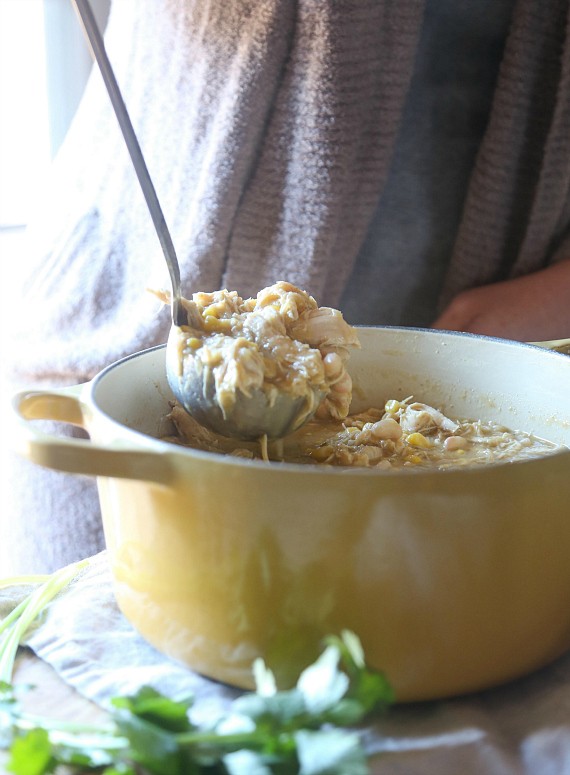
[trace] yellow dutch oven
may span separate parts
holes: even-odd
[[[371,664],[385,671],[400,701],[432,699],[483,689],[520,676],[551,661],[570,648],[570,449],[542,459],[446,471],[406,470],[395,473],[284,464],[269,464],[185,449],[159,440],[168,429],[165,419],[171,395],[165,379],[165,348],[160,346],[114,363],[87,384],[64,389],[20,392],[15,398],[18,448],[29,459],[54,469],[97,476],[106,538],[118,605],[141,634],[161,651],[209,677],[250,688],[252,659],[262,655],[285,687],[318,651],[321,636],[348,628],[359,634]],[[409,396],[437,406],[452,417],[491,420],[570,446],[570,358],[541,347],[485,337],[416,329],[360,328],[361,350],[351,357],[355,410]],[[42,434],[30,420],[43,418],[66,421],[87,429],[91,440],[70,440]]]

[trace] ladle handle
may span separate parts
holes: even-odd
[[[104,42],[88,0],[72,0],[79,15],[87,37],[93,57],[99,67],[140,184],[162,248],[170,274],[172,289],[172,320],[175,325],[180,325],[182,321],[180,298],[180,270],[174,246],[153,184],[111,65],[105,47]]]

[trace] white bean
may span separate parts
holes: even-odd
[[[371,425],[369,429],[367,429],[371,437],[376,440],[397,440],[401,438],[402,434],[402,430],[399,423],[394,418],[385,418]]]
[[[460,436],[449,436],[445,441],[443,445],[445,450],[449,451],[453,451],[468,448],[469,443],[464,437]]]

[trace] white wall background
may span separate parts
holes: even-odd
[[[10,286],[10,269],[18,262],[26,260],[25,226],[35,204],[35,195],[64,137],[81,97],[92,63],[81,26],[70,0],[0,0],[0,428],[0,499],[10,483],[4,475],[6,458],[9,442],[8,407],[12,388],[7,386],[2,367],[2,345],[9,320],[20,314],[34,314],[25,306],[25,299],[14,298]],[[2,520],[11,518],[0,509],[0,577],[10,570],[10,548],[2,539]],[[111,0],[90,0],[101,30],[105,25]]]
[[[38,184],[61,143],[81,97],[92,63],[80,24],[70,0],[0,0],[0,108],[2,116],[0,123],[0,228],[24,225]],[[110,0],[90,0],[102,30],[108,14]]]

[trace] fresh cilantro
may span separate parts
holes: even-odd
[[[135,695],[113,699],[109,723],[92,726],[34,718],[22,711],[7,672],[12,669],[16,650],[29,626],[58,591],[74,577],[82,565],[42,580],[41,586],[0,625],[0,745],[11,750],[7,769],[15,775],[50,775],[63,763],[71,773],[97,772],[107,775],[363,775],[369,771],[360,736],[354,727],[370,713],[385,711],[393,701],[392,689],[383,674],[367,666],[359,639],[354,633],[347,631],[326,638],[323,651],[317,660],[302,672],[294,688],[278,692],[273,674],[260,659],[252,665],[257,691],[243,694],[232,703],[230,710],[206,728],[194,725],[189,718],[194,699],[175,701],[148,687],[143,687]]]
[[[53,771],[56,762],[52,754],[52,748],[47,731],[39,728],[30,731],[24,736],[15,738],[11,748],[11,757],[8,764],[9,771],[23,775],[40,775]]]

